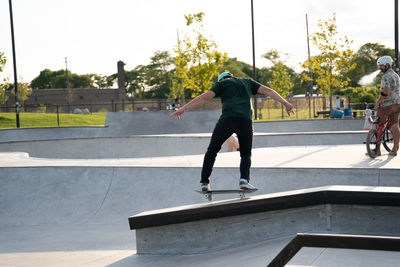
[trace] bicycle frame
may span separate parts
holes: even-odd
[[[389,120],[384,121],[386,122],[380,123],[379,123],[377,128],[376,129],[378,133],[377,139],[377,143],[379,146],[382,142],[382,138],[384,134],[389,128]]]

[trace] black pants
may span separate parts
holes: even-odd
[[[229,117],[218,120],[213,132],[210,143],[204,158],[201,176],[201,183],[208,183],[217,154],[220,150],[223,144],[233,133],[237,134],[239,145],[241,161],[240,162],[240,178],[246,179],[249,181],[250,177],[251,157],[251,153],[253,138],[253,132],[252,121],[248,119],[239,117]]]

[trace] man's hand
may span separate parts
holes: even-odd
[[[181,119],[181,115],[185,112],[183,108],[180,109],[174,112],[171,116],[172,119],[178,118],[179,120]]]
[[[292,112],[294,114],[295,113],[294,108],[294,106],[288,102],[287,101],[284,105],[285,108],[288,115],[289,117]]]

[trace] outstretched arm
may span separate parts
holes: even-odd
[[[288,115],[290,116],[290,112],[294,114],[294,109],[293,111],[294,106],[283,98],[281,95],[274,90],[266,86],[262,85],[261,85],[258,90],[258,93],[263,94],[268,96],[274,100],[283,104],[285,108]]]
[[[180,119],[180,116],[186,111],[202,105],[206,103],[210,100],[215,96],[215,93],[214,92],[209,90],[209,91],[206,92],[198,96],[186,104],[181,108],[173,113],[171,116],[172,119],[176,118]]]

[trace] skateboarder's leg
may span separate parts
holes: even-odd
[[[240,165],[240,178],[249,181],[250,179],[251,156],[252,145],[253,141],[253,130],[252,121],[243,119],[245,120],[241,120],[239,125],[237,128],[236,132],[238,136],[239,143],[240,149],[240,154],[241,158]]]
[[[211,174],[212,170],[217,154],[220,150],[222,145],[226,140],[230,136],[233,134],[233,129],[232,125],[231,118],[227,118],[223,119],[220,119],[217,123],[215,127],[212,135],[211,140],[204,158],[201,176],[201,183],[209,183],[209,178]]]

